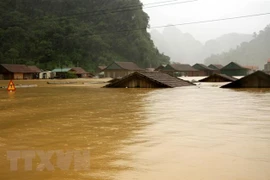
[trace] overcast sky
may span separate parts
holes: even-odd
[[[144,10],[150,17],[150,23],[151,27],[171,24],[177,24],[196,21],[207,20],[231,17],[254,14],[263,13],[270,13],[270,0],[198,0],[198,1],[189,3],[181,4],[177,4],[168,6],[164,6],[152,8],[145,8]],[[183,32],[187,32],[193,35],[197,39],[204,43],[207,40],[215,38],[223,34],[235,32],[238,33],[247,33],[251,34],[254,32],[258,32],[266,27],[266,25],[270,24],[270,15],[265,16],[257,17],[224,21],[209,23],[192,25],[176,26]],[[162,2],[172,0],[141,0],[144,4]],[[144,6],[147,7],[152,6],[158,4],[153,4]],[[177,2],[184,1],[189,1],[187,0],[180,0]],[[160,28],[159,31],[161,31],[164,29]]]

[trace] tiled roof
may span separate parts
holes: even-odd
[[[124,69],[129,70],[144,70],[142,69],[135,64],[136,63],[130,62],[115,62],[117,65]]]
[[[212,70],[215,70],[203,64],[198,63],[193,66],[194,67],[196,69],[194,66],[197,65],[201,66],[204,70],[214,71]]]
[[[208,67],[212,65],[213,66],[217,68],[218,69],[222,69],[224,66],[220,64],[212,64],[208,66]]]
[[[37,71],[32,70],[32,69],[25,65],[19,64],[1,64],[2,68],[3,67],[8,71],[12,73],[34,73]]]
[[[133,79],[134,77],[139,76],[155,83],[160,85],[160,87],[166,87],[171,88],[185,86],[189,86],[193,85],[192,83],[173,77],[165,73],[157,72],[135,72],[129,75],[128,75],[117,81],[107,85],[106,87],[119,87],[120,84],[128,81]]]
[[[224,80],[222,81],[218,81],[221,82],[228,82],[237,80],[236,78],[223,74],[214,74],[212,75],[211,75],[203,79],[199,80],[199,82],[212,82],[214,81],[210,81],[208,80],[218,78]],[[216,82],[215,80],[214,82]]]
[[[174,69],[178,71],[198,71],[190,65],[188,64],[171,64],[170,66]]]
[[[270,75],[265,73],[261,71],[257,71],[253,73],[246,76],[242,78],[225,85],[220,88],[270,88]]]
[[[40,73],[41,71],[38,67],[34,66],[28,66],[29,69],[36,73]]]
[[[83,68],[79,67],[75,67],[71,69],[74,70],[76,74],[86,74],[87,73]]]

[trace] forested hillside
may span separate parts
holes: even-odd
[[[235,49],[233,49],[228,52],[217,55],[213,55],[205,60],[205,63],[208,64],[214,63],[217,64],[217,63],[226,64],[232,61],[237,62],[243,65],[255,65],[261,67],[259,68],[263,68],[263,66],[267,61],[270,57],[270,25],[268,25],[265,29],[258,34],[254,33],[254,39],[249,42],[242,43],[242,44]]]
[[[92,70],[98,65],[105,65],[113,61],[132,61],[143,67],[156,66],[160,64],[169,62],[169,57],[159,53],[146,30],[148,24],[149,18],[147,14],[143,12],[140,0],[37,0],[11,0],[7,1],[0,1],[0,39],[0,63],[17,63],[34,64],[39,66],[44,69],[51,69],[56,67],[81,66],[88,70]],[[141,28],[140,30],[133,30]]]

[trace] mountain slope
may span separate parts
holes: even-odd
[[[213,54],[217,54],[223,52],[228,51],[233,48],[235,48],[243,42],[247,42],[252,39],[252,35],[245,34],[241,34],[233,33],[224,35],[216,39],[211,40],[207,41],[204,45],[198,41],[190,34],[181,32],[178,28],[174,27],[168,27],[170,28],[165,28],[163,32],[161,33],[156,30],[151,31],[151,36],[157,48],[162,52],[170,56],[172,61],[177,62],[193,64],[200,62],[203,62],[203,60]]]
[[[242,44],[235,49],[218,55],[212,55],[212,56],[205,59],[205,63],[209,64],[212,63],[217,63],[226,64],[232,61],[237,62],[243,65],[254,65],[259,66],[261,69],[263,66],[270,57],[270,25],[268,25],[265,29],[258,34],[254,39],[249,42],[240,43]]]

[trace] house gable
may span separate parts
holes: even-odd
[[[221,69],[224,70],[238,69],[247,69],[243,67],[236,63],[232,62],[230,63]]]
[[[115,63],[113,63],[106,68],[105,70],[124,70],[124,69],[114,62]]]
[[[170,65],[169,64],[163,68],[162,71],[176,71],[176,69],[175,69]]]
[[[261,71],[257,71],[253,73],[242,78],[231,83],[225,85],[220,88],[270,88],[270,75],[267,74]]]

